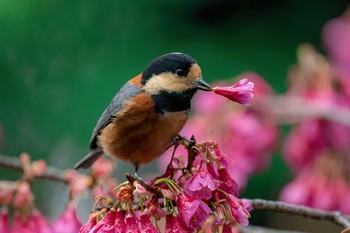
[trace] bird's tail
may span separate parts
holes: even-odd
[[[81,160],[75,165],[74,169],[78,169],[82,168],[86,169],[90,167],[95,161],[103,155],[103,150],[102,152],[101,148],[97,148],[93,150],[92,150]]]

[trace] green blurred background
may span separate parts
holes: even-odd
[[[70,168],[87,152],[87,144],[96,121],[115,93],[128,79],[142,72],[150,60],[162,54],[174,51],[179,51],[187,53],[194,57],[202,67],[204,77],[208,82],[233,77],[246,70],[254,70],[263,76],[280,93],[286,89],[285,77],[289,66],[295,63],[295,49],[301,42],[309,42],[322,50],[320,35],[323,24],[328,20],[341,14],[345,9],[349,1],[341,0],[306,1],[302,0],[254,0],[158,1],[66,0],[0,0],[0,123],[3,129],[4,138],[0,149],[1,153],[15,156],[24,151],[29,152],[34,159],[45,158],[50,164],[63,169]],[[243,196],[276,199],[279,190],[290,177],[280,157],[274,157],[272,169],[251,179]],[[253,223],[263,224],[267,217],[263,214],[258,214],[252,219]],[[48,195],[39,185],[35,187],[39,192],[37,199],[41,200]],[[10,178],[15,174],[0,168],[0,177]],[[50,215],[57,214],[47,206],[43,206],[43,211]],[[119,165],[121,171],[132,168],[124,165]],[[49,190],[57,188],[39,182]]]

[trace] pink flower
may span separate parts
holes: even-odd
[[[6,207],[2,207],[0,210],[0,232],[6,233],[11,231],[9,229],[8,214],[8,209]]]
[[[66,209],[59,217],[55,222],[53,225],[54,232],[57,233],[75,233],[79,232],[79,231],[82,226],[82,225],[78,219],[76,213],[76,209],[73,203],[68,203]]]
[[[166,217],[165,233],[191,233],[194,231],[191,229],[187,229],[182,225],[178,215],[172,214],[167,214]]]
[[[223,167],[222,167],[218,169],[219,174],[219,178],[221,182],[219,188],[226,192],[235,196],[236,197],[238,197],[239,192],[237,183],[236,183],[234,179],[233,180],[227,170]]]
[[[29,183],[25,181],[21,182],[20,182],[17,188],[17,190],[13,203],[14,207],[19,208],[29,208],[33,203],[33,195],[31,191]]]
[[[115,226],[115,233],[124,233],[126,230],[125,218],[124,211],[122,210],[117,210],[116,213],[115,224],[114,228]]]
[[[110,210],[95,226],[91,229],[89,233],[115,233],[115,223],[116,211],[114,210]]]
[[[96,224],[96,217],[94,216],[90,216],[88,222],[82,227],[81,228],[79,231],[79,233],[90,233],[90,231]]]
[[[37,233],[37,229],[35,223],[31,221],[29,221],[29,216],[22,217],[20,213],[17,210],[14,214],[14,217],[12,227],[12,232],[15,233]]]
[[[91,167],[91,174],[95,177],[107,177],[111,176],[112,173],[114,168],[115,168],[115,162],[109,159],[107,159],[103,157],[100,157]]]
[[[72,195],[75,196],[82,193],[89,187],[90,187],[93,181],[91,176],[78,174],[76,171],[72,170],[66,170],[64,174],[65,178],[68,180],[69,184],[69,190]]]
[[[342,16],[333,19],[326,23],[323,29],[322,38],[323,36],[323,41],[329,55],[333,62],[342,67],[346,69],[350,73],[350,42],[349,44],[350,38],[350,8],[349,6]]]
[[[197,229],[201,228],[211,212],[212,212],[210,208],[202,201],[192,196],[190,196],[185,193],[180,193],[177,197],[176,204],[178,208],[179,213],[183,222],[184,222],[186,227],[193,229]]]
[[[17,182],[10,181],[6,181],[2,180],[0,182],[0,204],[3,205],[9,205],[11,202],[13,198],[13,195],[16,189]]]
[[[138,233],[136,232],[140,233],[140,231],[137,223],[136,218],[133,214],[128,214],[125,219],[126,225],[126,231],[124,232],[129,233]]]
[[[195,196],[199,199],[210,199],[212,195],[212,191],[214,191],[217,187],[212,177],[209,173],[207,169],[205,164],[203,163],[200,169],[196,172],[194,174],[185,184],[185,189],[189,194],[193,194]]]
[[[29,221],[33,222],[35,224],[35,228],[37,233],[55,233],[50,225],[44,218],[40,213],[38,210],[34,210],[29,219]]]
[[[244,207],[242,201],[230,194],[227,196],[227,200],[230,206],[231,211],[232,215],[236,220],[239,223],[243,226],[248,226],[249,222],[248,220],[249,214],[249,213]]]
[[[249,105],[251,101],[251,100],[254,96],[253,92],[254,88],[254,83],[248,81],[248,79],[242,79],[236,84],[230,87],[215,87],[214,86],[213,91],[217,94],[224,96],[229,99],[244,105]]]
[[[150,218],[149,216],[145,214],[141,214],[140,219],[140,225],[141,233],[159,233],[159,230],[151,223]]]

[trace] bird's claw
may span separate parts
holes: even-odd
[[[189,148],[195,145],[196,143],[196,141],[193,134],[189,140],[187,137],[179,135],[178,135],[174,137],[173,138],[173,144],[176,145],[182,144],[187,148]]]

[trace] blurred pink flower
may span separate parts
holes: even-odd
[[[74,203],[70,202],[71,203],[68,203],[65,210],[64,211],[53,224],[53,228],[55,233],[75,233],[79,232],[79,231],[82,226],[82,225],[78,219],[76,213],[76,209]]]
[[[300,204],[323,209],[326,210],[339,210],[348,214],[350,213],[350,198],[349,194],[350,188],[350,184],[347,177],[350,177],[349,165],[350,165],[348,160],[336,155],[325,154],[316,159],[313,166],[304,168],[298,174],[296,178],[283,189],[280,195],[281,200],[295,204]]]
[[[350,73],[350,7],[348,7],[346,11],[339,17],[333,19],[327,22],[323,28],[322,37],[324,45],[327,51],[331,61],[337,66],[339,66],[345,69]]]
[[[8,211],[7,207],[1,207],[0,210],[0,232],[7,233],[11,232],[10,231],[9,226],[9,220]]]
[[[35,224],[35,228],[37,233],[54,233],[54,232],[51,226],[47,221],[41,214],[38,210],[33,210],[33,211],[29,218],[29,221],[33,222]]]
[[[93,181],[91,176],[85,175],[80,174],[73,170],[66,170],[64,174],[65,178],[68,182],[69,184],[69,190],[72,196],[74,197],[77,195],[81,194],[86,191],[88,187],[90,187]]]
[[[0,183],[0,204],[6,206],[10,204],[13,199],[13,196],[17,187],[18,182],[1,180]]]
[[[29,216],[25,216],[21,215],[17,210],[14,214],[12,226],[12,229],[11,229],[13,233],[36,233],[38,232],[35,224],[33,221],[29,221]]]
[[[242,79],[236,84],[232,86],[226,86],[222,87],[218,86],[213,88],[213,91],[217,94],[224,96],[229,99],[244,105],[249,105],[251,101],[251,100],[254,96],[253,92],[254,88],[254,83],[248,81],[248,79]]]
[[[33,202],[33,198],[34,198],[29,184],[27,181],[23,181],[19,183],[16,192],[16,194],[13,201],[13,206],[16,208],[28,208],[32,206]]]

